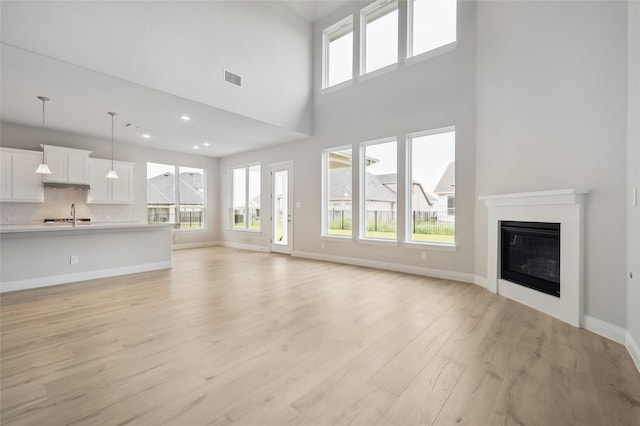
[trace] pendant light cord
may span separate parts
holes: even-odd
[[[114,151],[114,116],[117,114],[114,112],[108,112],[109,115],[111,115],[111,166],[111,170],[114,170],[114,159],[113,155]]]
[[[45,129],[45,103],[50,100],[49,98],[42,96],[38,96],[37,98],[42,101],[42,136],[43,156],[43,162],[44,164],[44,160],[45,134],[46,130]]]
[[[111,170],[113,170],[113,164],[114,140],[114,114],[111,114],[111,122],[112,120],[111,127],[111,162],[112,162],[111,166]]]

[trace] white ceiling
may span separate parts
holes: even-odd
[[[284,0],[282,1],[310,22],[313,22],[324,17],[340,8],[350,2],[355,0]]]
[[[179,97],[3,44],[2,49],[1,97],[2,105],[2,121],[35,127],[41,126],[42,116],[42,105],[36,96],[46,96],[52,100],[46,104],[46,127],[50,129],[109,139],[111,134],[111,123],[108,111],[116,112],[115,139],[120,142],[207,156],[220,157],[267,146],[307,138],[304,134],[282,128]],[[179,117],[184,114],[191,117],[190,122],[184,122]],[[144,139],[142,135],[147,132],[152,138]],[[209,147],[202,146],[205,141],[209,143]],[[127,123],[131,123],[131,127],[123,127]]]
[[[47,128],[109,140],[111,133],[111,123],[108,111],[116,112],[115,140],[120,142],[200,155],[221,157],[264,147],[308,138],[309,135],[254,119],[161,91],[10,45],[5,42],[1,47],[1,91],[2,121],[33,127],[40,127],[42,105],[36,96],[45,96],[51,99],[47,104]],[[309,22],[322,18],[353,0],[284,0],[283,2]],[[190,122],[184,122],[179,117],[184,114],[191,117]],[[149,139],[142,138],[143,132],[151,135]]]

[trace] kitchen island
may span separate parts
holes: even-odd
[[[171,266],[171,225],[128,222],[120,223],[60,224],[40,224],[0,225],[0,292],[6,292],[128,274],[170,268]]]

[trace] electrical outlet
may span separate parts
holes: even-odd
[[[178,238],[178,234],[174,234],[174,241],[178,241],[179,237]]]
[[[79,256],[77,255],[73,255],[71,256],[70,257],[70,264],[78,264],[79,262]]]
[[[8,216],[7,219],[8,222],[13,222],[17,221],[17,217],[13,216]]]
[[[425,251],[423,252],[421,252],[421,260],[426,261],[427,259],[427,252]]]
[[[322,243],[322,248],[324,248],[324,240]]]

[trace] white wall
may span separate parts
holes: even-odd
[[[322,30],[351,13],[357,14],[363,2],[354,2],[314,25],[314,135],[311,139],[264,150],[221,159],[220,176],[223,212],[229,211],[228,168],[257,161],[263,164],[263,194],[269,194],[268,166],[271,162],[294,160],[294,200],[302,206],[294,209],[293,252],[325,256],[334,256],[368,262],[389,262],[400,268],[407,267],[446,271],[461,279],[472,279],[474,265],[473,256],[474,221],[475,109],[474,87],[475,37],[475,2],[461,2],[459,8],[459,40],[456,50],[407,66],[402,59],[396,69],[382,75],[360,81],[355,80],[351,86],[325,93],[320,92]],[[321,154],[323,149],[351,144],[357,157],[359,142],[394,136],[398,137],[400,153],[404,153],[404,137],[409,133],[456,125],[457,151],[456,156],[457,248],[455,252],[429,250],[426,262],[420,259],[421,249],[406,248],[401,244],[394,246],[373,245],[359,242],[355,238],[350,242],[322,241],[321,236]],[[222,232],[224,241],[268,247],[269,241],[267,225],[261,235],[240,233],[226,230],[226,220]],[[400,183],[399,205],[399,230],[403,225],[404,184]],[[402,155],[398,157],[398,176],[405,176],[405,166]],[[262,212],[269,212],[269,197],[262,196]],[[357,186],[354,185],[354,217],[357,212]]]
[[[625,173],[627,104],[626,2],[552,2],[520,1],[516,2],[478,2],[476,91],[477,109],[476,150],[476,195],[484,195],[577,187],[591,189],[586,205],[585,254],[585,313],[623,328],[626,323],[626,229],[624,215],[626,177]],[[486,278],[487,212],[482,203],[476,202],[475,268],[478,275]]]
[[[640,206],[632,204],[634,190],[640,191],[640,51],[640,1],[630,0],[628,4],[628,117],[627,123],[628,129],[627,142],[627,192],[628,196],[627,211],[627,254],[628,272],[633,272],[633,279],[627,278],[627,332],[633,341],[636,364],[640,370]]]
[[[311,25],[279,1],[224,1],[100,2],[58,1],[34,2],[2,1],[2,38],[5,43],[129,81],[303,133],[311,132]],[[223,82],[223,67],[242,75],[244,87],[240,89]]]
[[[110,216],[110,220],[122,220],[147,221],[147,199],[146,162],[152,162],[202,168],[206,174],[206,195],[208,202],[206,217],[207,231],[180,231],[174,245],[209,243],[219,241],[219,218],[218,201],[219,197],[218,166],[219,160],[214,158],[157,150],[145,147],[114,143],[114,160],[134,162],[134,201],[130,206],[86,204],[86,192],[70,195],[68,190],[45,190],[45,204],[19,203],[1,203],[0,223],[6,223],[8,214],[15,216],[21,221],[40,220],[42,215],[58,217],[67,215],[70,202],[76,202],[78,217],[89,216],[94,220],[104,221],[106,216]],[[111,158],[111,146],[110,141],[73,134],[47,131],[47,144],[93,151],[90,157],[101,158]],[[0,142],[3,147],[17,148],[38,151],[42,136],[41,129],[37,129],[3,123],[0,129]]]

